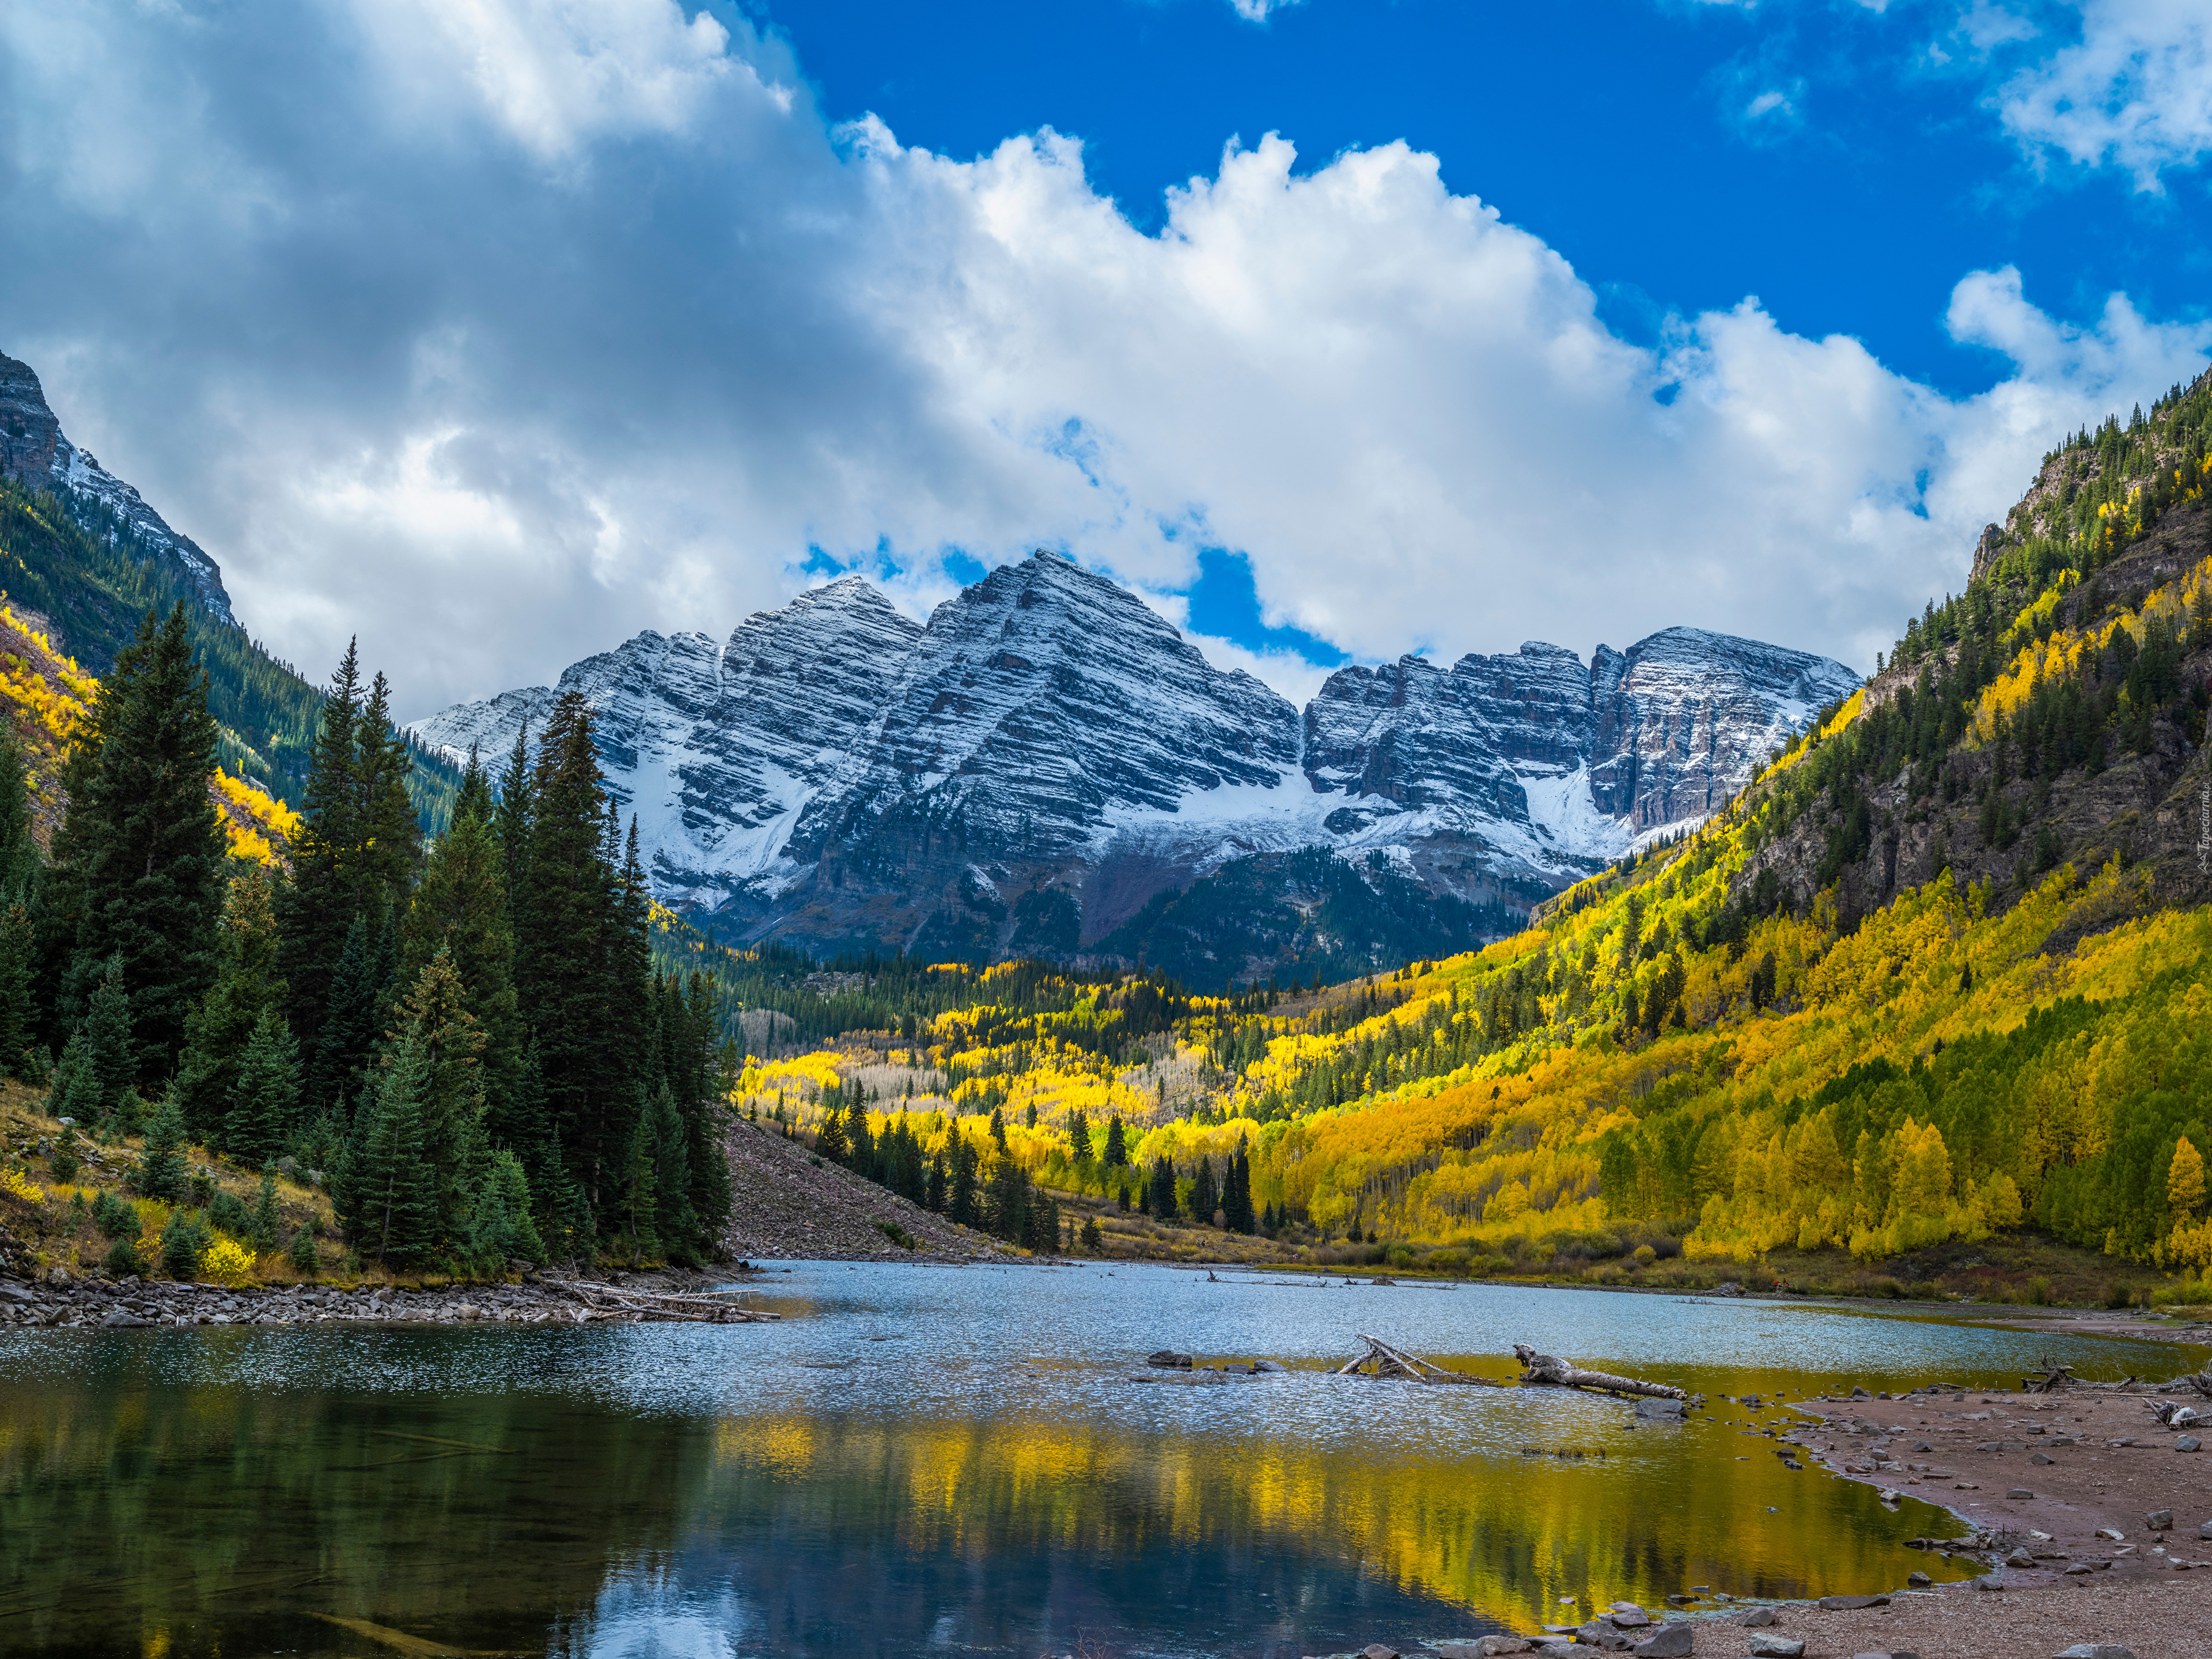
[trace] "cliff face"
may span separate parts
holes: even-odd
[[[217,564],[195,542],[172,529],[132,487],[101,468],[94,458],[70,441],[47,401],[36,373],[27,365],[0,353],[0,473],[32,488],[70,494],[100,504],[123,520],[137,538],[143,553],[187,580],[206,610],[222,622],[235,623]]]
[[[705,635],[647,635],[568,668],[556,688],[529,688],[442,711],[412,731],[453,758],[503,756],[526,723],[538,731],[560,689],[580,689],[599,713],[602,762],[625,809],[635,813],[662,900],[711,913],[720,933],[986,957],[1018,949],[1082,955],[1168,894],[1235,863],[1253,870],[1220,889],[1294,916],[1313,909],[1284,860],[1315,847],[1336,854],[1398,907],[1409,881],[1469,930],[1498,932],[1530,903],[1622,854],[1638,837],[1709,813],[1818,707],[1847,693],[1856,678],[1827,659],[1692,629],[1672,629],[1590,662],[1546,643],[1440,668],[1419,658],[1339,672],[1303,713],[1248,674],[1218,669],[1135,595],[1065,559],[1044,553],[994,572],[914,625],[861,578],[848,577],[746,620],[719,649]]]

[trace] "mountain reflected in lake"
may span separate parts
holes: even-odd
[[[489,1652],[611,1655],[1310,1654],[1521,1627],[1704,1584],[1741,1598],[1884,1589],[1942,1561],[1900,1549],[1903,1539],[1954,1530],[1944,1512],[1910,1500],[1892,1515],[1864,1486],[1786,1468],[1760,1431],[1784,1419],[1719,1395],[2005,1381],[2046,1353],[2096,1376],[2179,1370],[2185,1353],[1802,1307],[1514,1289],[1219,1284],[1166,1269],[945,1269],[822,1265],[769,1281],[782,1325],[372,1331],[337,1328],[33,1334],[0,1345],[0,1642],[11,1652],[154,1656]],[[1331,1377],[1358,1329],[1503,1381],[1516,1339],[1608,1369],[1675,1380],[1714,1399],[1687,1426],[1642,1425],[1620,1402],[1540,1391],[1426,1388]],[[1209,1387],[1133,1382],[1146,1352],[1170,1344],[1212,1358],[1280,1358],[1292,1372]]]

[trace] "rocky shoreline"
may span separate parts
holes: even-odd
[[[58,1271],[35,1281],[0,1276],[0,1328],[118,1329],[235,1325],[448,1325],[484,1322],[574,1325],[599,1322],[764,1322],[779,1316],[746,1305],[750,1291],[710,1288],[747,1278],[757,1270],[742,1262],[714,1276],[672,1272],[588,1277],[551,1270],[524,1272],[507,1281],[417,1288],[385,1284],[226,1286],[205,1283],[72,1277]]]

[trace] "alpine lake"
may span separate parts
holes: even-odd
[[[1478,1285],[1397,1285],[1139,1267],[818,1263],[764,1275],[752,1304],[783,1315],[780,1324],[18,1331],[0,1339],[0,1653],[172,1658],[270,1655],[912,1656],[1296,1656],[1460,1638],[1582,1619],[1617,1598],[1653,1605],[1695,1585],[1749,1600],[1893,1589],[1912,1568],[1960,1577],[1969,1568],[1902,1541],[1964,1530],[1948,1511],[1907,1497],[1893,1513],[1866,1485],[1785,1465],[1761,1431],[1794,1420],[1779,1402],[1838,1388],[2008,1387],[2045,1356],[2094,1377],[2174,1374],[2204,1354],[2149,1342],[2044,1336],[1830,1305]],[[1710,1399],[1685,1425],[1641,1423],[1625,1402],[1554,1390],[1428,1387],[1331,1376],[1360,1346],[1355,1332],[1503,1381],[1517,1340],[1593,1368],[1679,1383]],[[1163,1346],[1219,1361],[1273,1358],[1291,1370],[1206,1387],[1133,1380]]]

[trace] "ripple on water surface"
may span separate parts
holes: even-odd
[[[1807,1306],[1533,1289],[1233,1280],[1164,1269],[817,1265],[767,1278],[759,1301],[787,1315],[780,1325],[46,1333],[0,1344],[0,1626],[10,1650],[58,1653],[527,1651],[745,1655],[1058,1652],[1289,1655],[1480,1632],[1707,1583],[1741,1598],[1893,1588],[1922,1559],[1901,1539],[1954,1529],[1944,1512],[1910,1501],[1892,1516],[1864,1486],[1786,1468],[1759,1431],[1789,1421],[1718,1397],[2005,1381],[2060,1349],[2087,1376],[2179,1369],[2177,1352]],[[1598,1367],[1676,1381],[1715,1400],[1686,1427],[1638,1426],[1621,1403],[1557,1392],[1423,1388],[1333,1379],[1361,1331],[1503,1381],[1516,1340]],[[1131,1382],[1162,1346],[1216,1358],[1278,1358],[1291,1373],[1207,1388]]]

